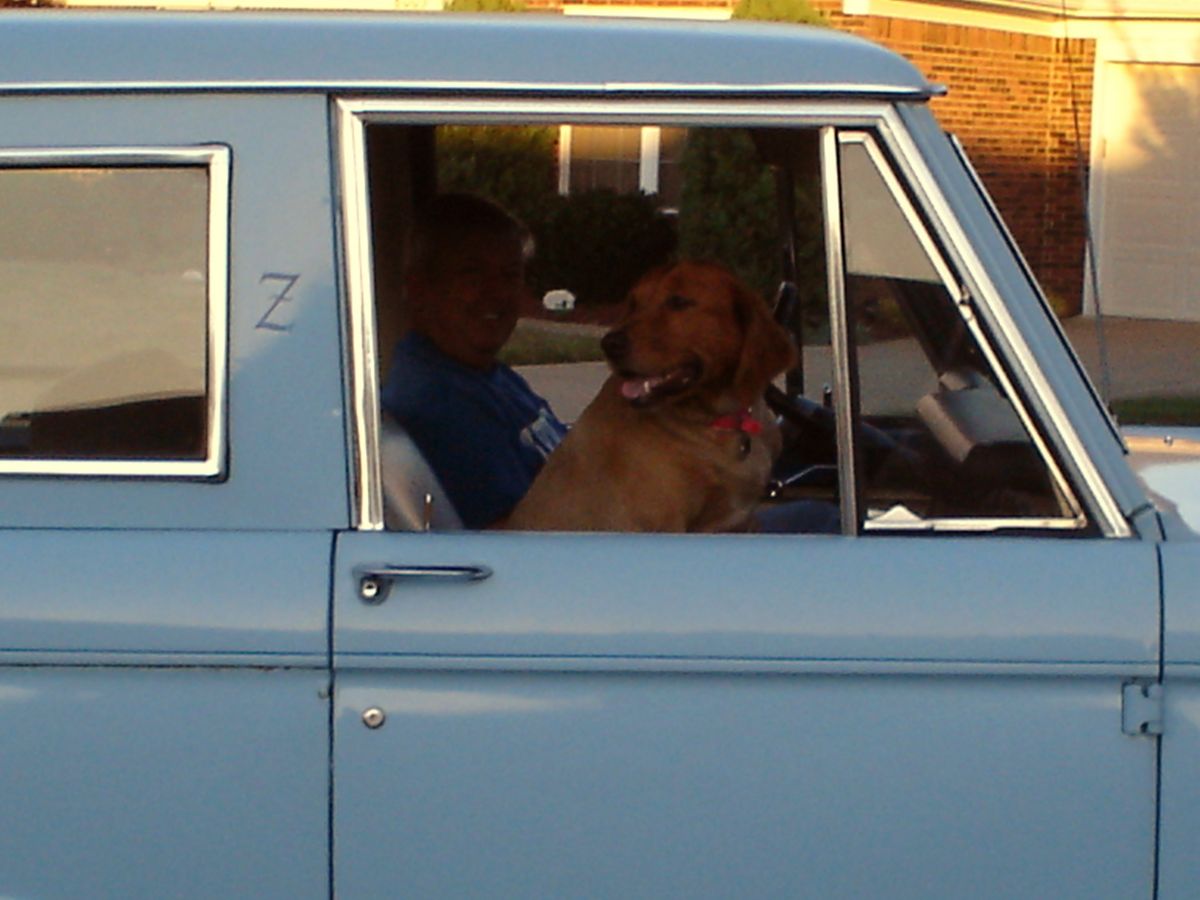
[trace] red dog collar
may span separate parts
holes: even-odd
[[[736,431],[748,435],[759,435],[762,431],[762,424],[752,416],[749,407],[736,412],[715,418],[711,423],[711,427],[718,429]]]

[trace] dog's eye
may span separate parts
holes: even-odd
[[[671,295],[666,302],[666,308],[673,311],[680,311],[688,309],[696,305],[696,301],[680,295]]]

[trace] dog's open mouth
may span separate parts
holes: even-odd
[[[622,396],[636,406],[647,406],[667,397],[681,393],[697,381],[701,373],[700,361],[692,361],[686,364],[658,375],[638,375],[626,372],[617,373],[622,377],[621,388]]]

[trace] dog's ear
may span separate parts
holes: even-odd
[[[796,365],[797,354],[791,338],[787,331],[772,318],[765,302],[739,282],[733,281],[735,308],[742,324],[744,337],[733,386],[735,394],[740,402],[748,406],[761,397],[767,386],[776,376]]]

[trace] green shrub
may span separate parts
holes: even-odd
[[[740,129],[690,131],[681,162],[683,182],[679,222],[679,246],[681,255],[688,258],[713,260],[725,264],[758,293],[770,297],[780,281],[779,244],[774,181],[770,170],[760,159],[748,134]]]
[[[1113,401],[1111,405],[1113,412],[1122,425],[1143,424],[1166,426],[1193,426],[1200,425],[1200,396],[1182,395],[1184,396],[1156,396],[1128,398]]]
[[[606,189],[581,192],[562,198],[539,237],[539,247],[534,268],[534,282],[539,289],[566,288],[572,291],[581,305],[596,305],[621,301],[639,276],[669,258],[675,246],[674,225],[658,209],[656,195],[621,194]]]
[[[674,225],[659,213],[655,197],[641,194],[620,194],[607,190],[578,192],[564,198],[557,193],[557,128],[545,126],[447,126],[438,130],[438,182],[440,191],[467,191],[490,199],[520,218],[533,232],[537,249],[529,271],[531,286],[537,294],[556,287],[572,290],[580,304],[603,304],[622,300],[636,277],[666,259],[674,248]]]
[[[782,278],[782,242],[775,177],[770,167],[761,159],[750,134],[743,130],[694,130],[689,136],[682,161],[684,183],[679,222],[679,249],[683,257],[715,260],[729,267],[753,290],[768,299],[773,299]],[[827,318],[822,219],[817,185],[804,182],[802,176],[795,187],[794,200],[796,219],[796,280],[801,308],[809,321],[820,322]]]

